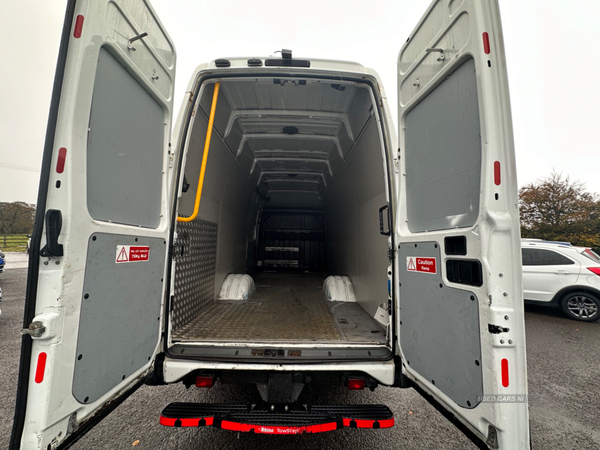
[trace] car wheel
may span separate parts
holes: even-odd
[[[591,322],[600,319],[600,299],[595,295],[581,291],[566,293],[561,302],[561,306],[565,314],[571,318],[577,320]]]

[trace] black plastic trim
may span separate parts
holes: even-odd
[[[231,64],[229,60],[223,59],[216,59],[215,62],[216,67],[222,68],[225,67],[230,67]]]
[[[483,285],[483,278],[482,265],[479,260],[461,259],[446,259],[446,275],[449,282],[479,287]]]
[[[46,239],[46,245],[40,250],[40,255],[46,257],[56,256],[58,257],[63,256],[63,245],[58,243],[58,239],[60,235],[62,227],[62,211],[54,209],[50,209],[46,211],[45,219]]]
[[[379,221],[380,233],[381,235],[390,236],[391,231],[390,227],[392,223],[390,209],[388,203],[380,208],[379,209]],[[388,227],[387,231],[384,231],[384,226],[383,211],[387,210]]]
[[[286,59],[283,58],[279,59],[265,59],[265,66],[271,66],[292,67],[306,67],[306,68],[310,67],[310,60]]]
[[[68,0],[59,50],[47,125],[41,168],[40,181],[38,193],[34,226],[31,241],[26,289],[26,297],[24,311],[23,328],[27,328],[33,320],[35,314],[39,273],[40,247],[43,231],[52,162],[53,151],[60,100],[61,96],[68,50],[73,22],[76,0]],[[9,449],[14,450],[19,450],[23,431],[26,412],[32,350],[32,340],[30,336],[24,335],[21,342],[20,362],[14,419]]]
[[[460,255],[465,256],[467,253],[467,243],[466,236],[462,235],[458,236],[445,236],[444,240],[445,255]]]
[[[250,67],[260,67],[264,64],[263,63],[261,59],[253,58],[252,59],[248,59],[247,64]]]
[[[168,384],[164,380],[164,367],[165,353],[160,353],[155,356],[153,371],[151,375],[146,379],[145,384],[152,386],[164,385]]]
[[[555,296],[552,300],[547,302],[536,300],[530,300],[524,299],[524,302],[526,305],[539,306],[554,308],[555,309],[560,307],[558,300]]]

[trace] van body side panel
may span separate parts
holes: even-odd
[[[217,256],[215,272],[213,300],[217,296],[222,282],[229,273],[244,273],[246,268],[247,219],[255,186],[253,186],[222,137],[224,130],[216,128],[224,122],[215,120],[215,131],[212,135],[198,216],[199,219],[214,224],[218,228]],[[194,204],[202,158],[214,85],[209,83],[201,92],[200,104],[197,106],[188,146],[190,150],[186,156],[185,175],[190,187],[187,193],[182,194],[179,204],[179,215],[190,215]],[[217,110],[220,116],[221,109],[230,110],[222,90],[218,97]],[[178,229],[185,229],[182,223],[178,223]],[[196,236],[202,240],[201,235]]]
[[[336,178],[323,197],[327,235],[328,268],[330,273],[347,275],[352,279],[358,303],[370,314],[374,315],[379,304],[387,301],[387,260],[388,239],[379,233],[378,209],[386,203],[386,188],[384,178],[381,173],[383,165],[381,151],[376,155],[369,150],[380,146],[378,124],[372,116],[366,116],[366,121],[359,136]]]

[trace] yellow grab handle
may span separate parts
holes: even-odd
[[[219,90],[220,86],[220,82],[216,82],[215,84],[211,109],[209,119],[204,149],[198,184],[194,208],[192,215],[189,217],[177,217],[177,222],[190,222],[194,220],[198,214],[201,196],[203,185],[211,138]]]

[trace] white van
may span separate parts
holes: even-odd
[[[381,385],[415,389],[481,447],[512,449],[529,448],[526,368],[516,178],[508,89],[498,2],[435,0],[403,46],[398,57],[399,139],[395,134],[388,102],[377,73],[356,63],[298,58],[284,50],[280,58],[227,58],[200,65],[192,75],[177,122],[172,126],[176,48],[146,0],[69,1],[52,99],[30,260],[18,397],[11,448],[66,449],[141,385],[179,383],[209,387],[216,382],[255,384],[264,402],[254,405],[173,404],[160,413],[163,426],[214,426],[231,430],[278,434],[312,433],[345,427],[384,428],[394,424],[392,412],[384,405],[297,405],[298,396],[306,386],[343,384],[352,390]]]

